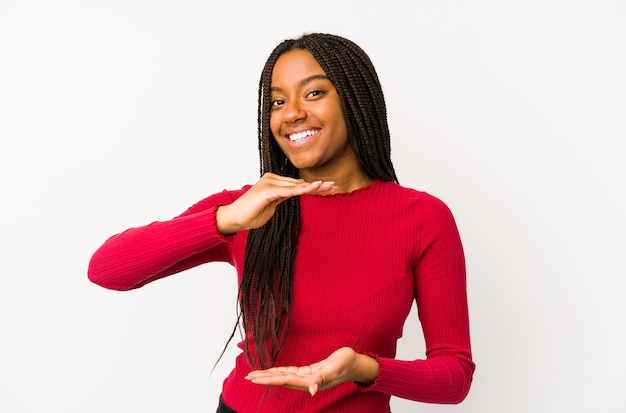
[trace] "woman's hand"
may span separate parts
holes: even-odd
[[[310,183],[303,180],[286,177],[266,172],[257,183],[233,203],[229,205],[220,206],[217,211],[217,228],[223,234],[231,234],[243,230],[259,228],[267,222],[274,214],[278,204],[291,197],[307,194],[326,195],[333,194],[337,189],[333,182],[323,182],[319,181]]]
[[[308,366],[302,366],[276,367],[265,370],[257,370],[249,373],[246,378],[254,383],[263,385],[280,386],[307,391],[313,396],[319,390],[327,389],[344,382],[351,381],[362,383],[366,385],[372,384],[378,376],[379,368],[378,362],[374,358],[358,353],[347,346],[334,352],[326,359]]]

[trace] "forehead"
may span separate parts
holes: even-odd
[[[303,80],[316,75],[327,75],[313,56],[308,50],[301,49],[297,49],[285,53],[278,58],[275,64],[272,72],[271,81],[272,87],[284,87],[297,85]]]

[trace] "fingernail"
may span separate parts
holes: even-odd
[[[316,181],[312,182],[312,184],[320,184],[323,182],[321,181]]]
[[[317,384],[313,384],[310,388],[310,393],[312,397],[316,394],[318,390],[318,386]]]

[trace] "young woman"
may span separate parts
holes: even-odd
[[[105,288],[127,290],[211,261],[229,262],[238,272],[240,320],[245,333],[233,372],[225,379],[218,412],[295,412],[388,413],[391,396],[432,403],[459,403],[467,396],[475,367],[471,356],[463,248],[454,219],[444,202],[424,192],[399,186],[390,157],[390,141],[383,93],[374,68],[365,52],[353,42],[335,35],[317,33],[280,43],[269,57],[261,75],[259,91],[259,140],[261,177],[257,184],[208,196],[174,219],[131,229],[109,238],[94,254],[89,265],[89,279]],[[425,359],[395,360],[396,344],[414,300],[417,306],[427,348]]]

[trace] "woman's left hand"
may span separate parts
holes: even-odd
[[[307,391],[313,396],[317,391],[327,389],[344,382],[351,381],[362,383],[366,385],[373,383],[378,376],[379,364],[374,358],[358,353],[347,346],[332,353],[328,358],[308,366],[296,366],[276,367],[265,370],[256,370],[249,373],[245,378],[256,384],[278,386]]]

